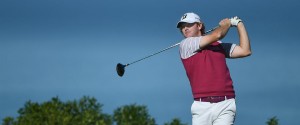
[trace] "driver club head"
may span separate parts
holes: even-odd
[[[120,63],[118,63],[116,67],[117,74],[121,77],[124,75],[125,71],[125,67],[127,66]]]

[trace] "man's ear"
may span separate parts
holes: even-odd
[[[200,31],[203,27],[202,23],[197,23],[198,24],[198,28]]]

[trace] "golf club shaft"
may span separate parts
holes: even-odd
[[[175,47],[179,45],[181,43],[177,43],[164,49],[150,55],[135,61],[131,63],[126,64],[126,66],[130,65],[143,60],[158,54],[165,51]]]
[[[135,63],[143,60],[158,54],[170,49],[175,47],[179,45],[180,43],[181,42],[177,43],[166,48],[157,52],[145,57],[130,63],[126,64],[125,67]],[[206,34],[218,28],[220,26],[217,26],[205,32],[205,34]]]

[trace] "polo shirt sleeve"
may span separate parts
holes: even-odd
[[[180,46],[180,55],[182,59],[186,59],[196,54],[195,52],[199,50],[200,48],[200,42],[202,37],[201,36],[199,37],[190,37],[183,40],[181,42],[179,48]]]
[[[221,43],[222,46],[225,51],[225,54],[226,58],[231,58],[232,54],[233,51],[236,46],[236,44],[230,43]]]

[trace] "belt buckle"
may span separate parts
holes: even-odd
[[[217,103],[225,100],[221,98],[223,97],[219,96],[210,96],[209,98],[209,102],[212,103]]]
[[[211,103],[215,103],[214,99],[216,98],[212,96],[209,97],[209,102]]]
[[[212,100],[221,98],[218,96],[210,96],[209,98]]]

